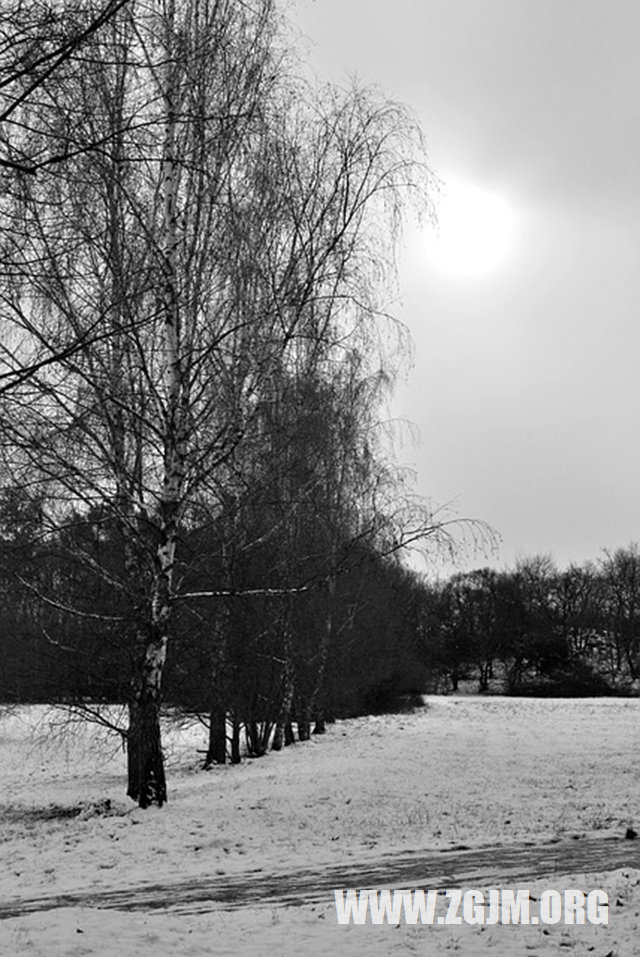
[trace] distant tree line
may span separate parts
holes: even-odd
[[[435,688],[457,690],[462,680],[474,680],[480,692],[504,690],[512,694],[559,695],[590,695],[637,692],[640,681],[640,551],[636,544],[604,553],[600,560],[559,570],[550,557],[540,556],[520,561],[510,570],[481,569],[455,575],[440,584],[428,586],[421,622],[424,647]]]

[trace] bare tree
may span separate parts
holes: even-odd
[[[22,100],[23,138],[10,146],[21,155],[41,155],[45,147],[67,157],[46,177],[18,175],[7,203],[3,240],[11,264],[0,284],[5,320],[4,356],[18,378],[0,400],[4,483],[39,489],[46,503],[42,534],[82,563],[117,596],[117,610],[107,615],[36,589],[33,595],[86,622],[119,628],[132,657],[128,742],[128,794],[142,806],[167,800],[159,720],[163,675],[176,603],[230,597],[235,583],[219,581],[195,593],[182,585],[177,556],[182,538],[208,515],[213,528],[227,498],[238,499],[252,479],[251,457],[262,440],[262,409],[281,394],[284,383],[310,377],[329,384],[351,355],[381,354],[380,290],[393,268],[393,240],[403,194],[424,199],[428,180],[419,159],[420,140],[405,110],[360,90],[314,94],[287,74],[270,0],[247,6],[224,0],[132,0],[120,6],[104,28],[84,38],[82,58],[47,75],[47,97]],[[361,442],[352,443],[295,487],[301,501],[325,482],[333,522],[352,509],[352,541],[376,539],[383,553],[435,533],[441,524],[408,500],[391,508],[389,471],[358,466],[355,453],[370,454]],[[331,532],[327,549],[306,575],[331,581],[352,561],[354,545],[338,550]],[[309,587],[288,571],[278,582],[256,582],[251,592],[280,596]],[[97,540],[104,526],[121,542],[119,558],[106,564],[88,540]],[[72,513],[88,527],[86,541],[59,534]],[[76,141],[103,145],[89,150],[66,149],[71,129]],[[354,474],[330,485],[330,471],[343,468]],[[333,629],[330,610],[324,628]]]
[[[166,800],[158,714],[171,608],[175,549],[181,514],[200,477],[231,452],[241,433],[227,383],[216,378],[225,363],[218,353],[249,334],[255,303],[237,297],[242,263],[229,261],[226,198],[233,179],[240,189],[248,173],[242,150],[260,122],[257,109],[262,100],[268,59],[268,2],[252,15],[232,5],[194,2],[130,6],[112,21],[109,35],[94,43],[83,71],[60,79],[56,98],[41,107],[52,129],[57,112],[64,128],[73,114],[78,134],[95,142],[104,130],[108,146],[70,159],[56,177],[23,179],[14,199],[15,265],[4,286],[4,300],[17,332],[13,360],[29,359],[35,343],[54,344],[71,329],[83,348],[55,364],[42,367],[6,397],[4,421],[13,446],[6,462],[12,481],[24,483],[27,469],[53,490],[50,529],[58,528],[65,504],[104,502],[121,528],[123,547],[121,574],[111,581],[123,598],[122,627],[130,630],[134,661],[129,736],[129,794],[143,805]],[[97,341],[83,335],[98,320],[111,334]],[[229,385],[241,392],[246,382]],[[96,575],[109,574],[97,564]]]
[[[603,610],[610,642],[614,666],[612,670],[616,679],[626,672],[627,676],[633,681],[638,677],[640,656],[640,549],[637,544],[633,543],[625,548],[620,548],[612,553],[606,551],[599,564],[603,582]]]

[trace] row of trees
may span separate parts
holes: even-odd
[[[163,686],[164,703],[200,715],[210,727],[208,763],[238,758],[241,728],[244,743],[253,756],[292,741],[294,722],[301,739],[323,731],[327,718],[383,709],[401,695],[423,690],[427,679],[419,644],[418,619],[422,590],[418,577],[392,557],[381,558],[368,543],[347,542],[349,560],[333,578],[325,576],[297,589],[264,588],[262,583],[276,580],[283,550],[272,525],[268,539],[258,541],[263,526],[258,524],[251,550],[231,541],[225,555],[220,550],[221,530],[203,526],[184,536],[176,572],[194,597],[176,604]],[[120,597],[78,556],[81,551],[117,575],[121,548],[115,524],[73,515],[58,537],[37,535],[41,518],[13,492],[0,509],[3,531],[1,546],[3,607],[0,623],[0,701],[64,701],[92,716],[101,711],[99,704],[128,701],[130,677],[130,642],[120,623]],[[212,575],[232,586],[216,600],[197,594]],[[302,563],[314,561],[309,549],[310,533],[294,556]],[[110,721],[107,707],[102,718]]]
[[[439,674],[451,688],[457,688],[460,678],[475,674],[480,691],[487,691],[498,666],[509,690],[528,692],[601,693],[616,689],[632,689],[640,678],[640,549],[635,545],[604,553],[599,561],[559,570],[548,556],[519,561],[514,569],[500,572],[486,568],[456,575],[444,583],[428,588],[422,615],[422,629],[431,670]]]
[[[402,350],[402,332],[385,312],[403,203],[429,210],[429,177],[418,132],[403,108],[367,91],[313,88],[299,80],[272,0],[129,0],[101,5],[94,1],[3,2],[0,234],[0,338],[4,380],[0,400],[4,615],[8,661],[35,681],[28,653],[48,677],[66,656],[77,663],[77,691],[128,700],[128,794],[143,806],[167,799],[158,713],[169,668],[172,697],[207,707],[211,717],[210,759],[223,758],[226,714],[250,727],[259,751],[272,733],[281,742],[294,714],[306,735],[312,717],[320,723],[344,676],[353,683],[372,606],[379,614],[372,642],[382,649],[369,675],[394,655],[390,635],[404,627],[404,610],[386,625],[381,595],[414,588],[393,558],[404,545],[447,539],[447,526],[412,495],[386,456],[377,418]]]

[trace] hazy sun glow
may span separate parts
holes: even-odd
[[[505,199],[498,194],[470,184],[453,181],[446,181],[437,203],[438,228],[427,235],[427,255],[431,263],[441,271],[451,276],[460,278],[485,275],[505,262],[513,244],[515,219],[513,211]]]

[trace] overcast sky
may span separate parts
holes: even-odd
[[[403,255],[401,317],[412,332],[416,357],[409,380],[398,388],[394,413],[413,419],[421,433],[420,446],[402,453],[417,469],[419,491],[493,525],[504,540],[498,557],[488,562],[478,557],[470,565],[511,563],[515,557],[551,552],[560,565],[598,557],[602,550],[640,541],[640,3],[633,0],[344,0],[296,0],[294,15],[309,40],[309,55],[318,74],[342,83],[354,72],[362,82],[374,82],[415,111],[426,136],[432,169],[445,181],[494,197],[510,213],[508,239],[497,266],[476,273],[439,267],[416,237]]]

